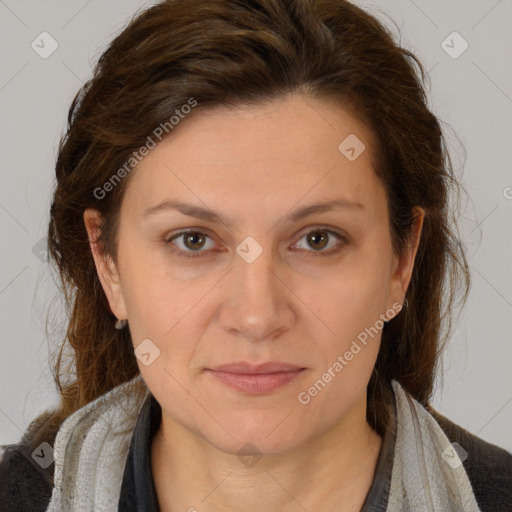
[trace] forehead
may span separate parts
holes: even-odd
[[[133,212],[140,212],[167,198],[185,198],[220,209],[224,206],[243,204],[247,214],[255,213],[250,206],[272,208],[295,204],[303,198],[309,202],[331,196],[342,197],[348,201],[366,203],[370,208],[379,206],[383,199],[383,191],[374,174],[372,166],[373,134],[364,124],[338,103],[296,95],[273,101],[264,105],[239,108],[221,108],[197,109],[185,119],[135,167],[126,194],[125,201]],[[350,152],[351,147],[355,148],[357,158],[353,159],[354,151]]]

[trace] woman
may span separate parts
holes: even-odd
[[[93,77],[78,94],[70,109],[68,130],[60,145],[48,238],[50,253],[59,270],[71,313],[66,339],[74,351],[73,368],[65,368],[61,349],[54,371],[62,398],[61,407],[34,420],[20,444],[7,447],[1,463],[2,498],[8,510],[119,511],[297,511],[506,511],[512,506],[512,454],[473,435],[435,411],[430,404],[437,361],[450,330],[443,330],[461,280],[469,288],[468,265],[449,218],[448,191],[457,185],[439,124],[426,105],[422,67],[413,54],[397,46],[382,24],[356,6],[342,0],[269,0],[249,1],[182,0],[161,2],[138,15],[101,56]],[[63,383],[73,370],[77,379]]]

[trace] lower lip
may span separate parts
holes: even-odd
[[[252,394],[260,394],[273,391],[293,381],[296,377],[302,373],[305,369],[301,369],[294,371],[263,374],[238,374],[220,371],[206,370],[216,378],[225,384],[237,390]]]

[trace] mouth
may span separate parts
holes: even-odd
[[[293,381],[306,370],[306,368],[281,362],[268,362],[258,365],[254,365],[244,362],[239,362],[219,366],[214,369],[204,369],[207,373],[212,375],[216,380],[234,389],[250,394],[259,394],[268,393],[276,390]]]

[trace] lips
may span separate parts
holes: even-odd
[[[303,369],[303,367],[279,361],[270,361],[255,365],[243,361],[233,363],[225,364],[216,367],[210,370],[239,374],[265,374],[274,373],[291,372]]]
[[[210,374],[218,381],[234,389],[250,394],[257,394],[268,393],[278,389],[285,385],[290,383],[306,370],[305,368],[292,364],[276,361],[270,361],[258,365],[254,365],[246,362],[239,362],[221,365],[213,369],[206,369],[206,372]]]

